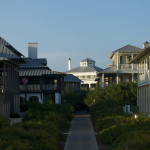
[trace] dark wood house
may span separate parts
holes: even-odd
[[[35,58],[37,59],[29,58],[24,58],[24,60],[26,63],[20,65],[19,73],[20,79],[20,96],[24,99],[28,101],[34,102],[38,102],[43,103],[47,101],[51,101],[54,100],[56,104],[60,104],[61,102],[61,93],[63,81],[63,74],[61,73],[52,71],[48,66],[47,68],[47,60],[45,59],[41,59]]]
[[[24,56],[19,52],[11,45],[5,40],[1,37],[0,38],[0,115],[8,116],[9,118],[10,114],[18,113],[20,112],[20,108],[19,91],[19,72],[18,68],[19,68],[18,64],[22,62],[21,56]]]
[[[81,89],[81,83],[82,81],[78,78],[72,74],[66,74],[64,77],[64,89],[68,89],[74,91],[75,92],[79,92]]]

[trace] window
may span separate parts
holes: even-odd
[[[122,56],[120,56],[120,64],[122,64]]]
[[[129,63],[132,59],[132,56],[129,56]]]

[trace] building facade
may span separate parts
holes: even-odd
[[[81,83],[82,81],[80,79],[75,76],[71,74],[66,74],[64,77],[64,89],[68,89],[74,91],[75,92],[79,92],[81,89]]]
[[[139,106],[139,110],[141,113],[145,113],[149,114],[150,112],[150,46],[146,45],[146,46],[142,52],[136,57],[131,62],[132,63],[136,63],[138,67],[138,82],[137,99],[137,105]],[[146,44],[145,42],[144,44]]]
[[[10,117],[10,114],[19,113],[20,113],[20,107],[19,88],[19,63],[23,63],[22,62],[21,56],[24,56],[19,52],[11,45],[5,40],[4,39],[0,37],[0,115],[4,115],[5,116]]]
[[[20,86],[20,98],[31,102],[38,102],[43,103],[45,102],[55,100],[53,101],[57,104],[60,104],[61,102],[61,93],[63,85],[63,74],[61,73],[52,71],[47,65],[47,60],[45,59],[41,59],[37,58],[37,43],[29,43],[28,46],[28,58],[24,58],[25,63],[21,64],[19,68]]]
[[[107,86],[114,83],[124,82],[128,81],[137,82],[137,75],[138,71],[137,68],[137,64],[134,63],[130,64],[129,62],[137,56],[142,50],[142,49],[131,45],[127,45],[113,52],[112,53],[110,57],[111,61],[112,59],[112,64],[110,66],[99,73],[99,78],[96,80],[100,80],[100,86],[102,87]]]
[[[84,89],[88,89],[95,88],[97,84],[97,81],[94,80],[97,78],[98,72],[102,71],[102,69],[96,66],[95,65],[95,61],[94,61],[89,58],[88,58],[84,59],[84,60],[80,62],[80,67],[75,68],[67,71],[66,73],[68,74],[72,74],[77,77],[82,81],[81,84],[81,88]]]

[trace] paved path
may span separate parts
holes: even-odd
[[[69,132],[65,146],[64,150],[98,150],[98,148],[94,132],[92,123],[90,119],[90,116],[83,112],[77,113],[79,114],[75,115],[74,119],[73,119],[71,124],[72,124],[70,129]]]

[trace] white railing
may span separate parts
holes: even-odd
[[[57,90],[57,85],[42,85],[42,90]]]
[[[48,91],[53,90],[57,90],[58,86],[56,85],[41,85],[43,86],[37,85],[21,85],[19,86],[21,91],[35,91],[46,90],[50,90]]]
[[[119,64],[119,69],[126,70],[137,70],[137,64]]]
[[[40,91],[40,85],[20,85],[19,87],[21,91]]]

